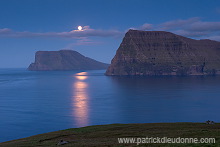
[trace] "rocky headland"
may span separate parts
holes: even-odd
[[[188,38],[168,32],[160,31],[149,31],[129,30],[125,35],[122,42],[115,55],[111,62],[111,64],[106,71],[106,75],[213,75],[220,74],[220,42],[209,40],[208,39],[202,40],[196,40]]]

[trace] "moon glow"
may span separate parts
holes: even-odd
[[[82,30],[82,26],[78,26],[78,30]]]

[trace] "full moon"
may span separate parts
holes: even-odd
[[[78,30],[82,30],[82,26],[78,26]]]

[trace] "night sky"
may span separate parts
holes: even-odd
[[[220,41],[220,0],[76,0],[0,0],[0,68],[13,68],[28,67],[29,64],[34,61],[34,55],[37,50],[47,51],[66,49],[70,49],[75,50],[86,56],[109,64],[116,52],[126,31],[130,29],[136,29],[150,31],[154,30],[165,31],[169,31],[177,34],[196,39],[210,39]],[[77,26],[82,26],[83,28],[80,32]]]

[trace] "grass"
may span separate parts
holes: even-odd
[[[119,144],[117,137],[139,137],[143,138],[150,137],[168,137],[175,138],[179,137],[188,138],[215,138],[216,142],[215,144],[140,144],[139,146],[146,146],[153,147],[151,146],[180,147],[190,146],[193,147],[201,147],[199,146],[209,147],[220,146],[220,124],[218,123],[213,125],[209,125],[202,123],[147,123],[145,124],[119,124],[101,125],[91,126],[79,128],[75,128],[42,134],[20,139],[6,142],[0,143],[0,147],[43,147],[41,146],[50,147],[57,146],[57,144],[60,140],[64,140],[69,142],[69,143],[61,146],[68,147],[77,146],[95,146],[93,147],[102,146],[112,146],[116,147],[131,146],[137,146],[136,144]]]

